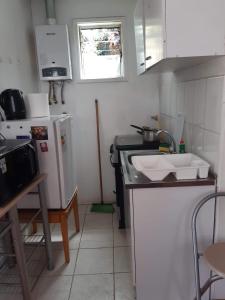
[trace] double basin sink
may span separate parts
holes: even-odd
[[[179,154],[171,154],[165,155],[165,153],[160,152],[157,150],[149,150],[145,151],[138,151],[130,153],[127,153],[127,162],[130,166],[134,167],[137,171],[142,173],[152,181],[160,181],[164,179],[168,174],[173,173],[177,180],[184,180],[200,178],[207,178],[208,176],[209,167],[210,167],[208,163],[197,156],[191,153]]]

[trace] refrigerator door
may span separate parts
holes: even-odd
[[[72,149],[72,141],[71,128],[72,116],[67,116],[64,118],[62,118],[55,121],[56,141],[58,156],[59,173],[60,179],[60,190],[61,194],[62,208],[66,208],[71,200],[74,193],[76,189],[76,186],[74,172],[73,156]]]

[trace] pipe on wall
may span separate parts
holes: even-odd
[[[55,4],[55,0],[45,0],[46,12],[46,18],[47,16],[48,24],[51,25],[56,24],[56,17]]]

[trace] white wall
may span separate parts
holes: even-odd
[[[56,7],[57,19],[59,24],[68,24],[70,33],[71,49],[72,54],[73,74],[78,66],[75,65],[75,43],[72,25],[73,19],[77,18],[122,16],[126,16],[126,32],[128,48],[128,82],[100,83],[76,83],[75,80],[66,86],[65,94],[66,102],[66,106],[56,105],[50,110],[55,113],[65,112],[64,111],[72,113],[74,117],[76,125],[73,131],[75,137],[74,146],[74,152],[76,153],[78,174],[79,202],[91,202],[99,200],[99,192],[96,137],[95,112],[94,101],[96,97],[99,101],[100,107],[100,123],[101,127],[103,180],[104,190],[104,197],[106,201],[110,201],[115,200],[112,192],[114,187],[114,174],[109,162],[109,147],[112,142],[114,136],[120,134],[135,133],[135,130],[129,128],[129,124],[136,123],[142,125],[150,123],[150,115],[158,113],[158,86],[157,75],[153,75],[147,74],[140,77],[136,77],[136,65],[133,25],[133,12],[136,0],[75,0],[56,0]],[[44,0],[32,0],[32,7],[34,24],[45,24]],[[47,88],[45,84],[41,84],[41,89],[46,90]]]
[[[37,91],[36,68],[35,64],[33,62],[33,43],[31,42],[32,38],[32,24],[30,0],[1,0],[0,3],[0,92],[5,89],[10,88],[18,88],[26,93],[29,92]],[[1,256],[0,263],[0,268],[5,261]],[[1,128],[1,121],[0,126]]]
[[[204,158],[210,163],[214,170],[218,175],[218,184],[220,191],[225,191],[225,158],[224,154],[225,140],[225,103],[224,99],[225,93],[224,77],[225,71],[225,57],[210,60],[210,62],[175,73],[169,73],[161,75],[159,94],[160,102],[160,110],[161,124],[174,134],[176,126],[176,117],[178,112],[184,113],[185,117],[184,138],[188,152],[193,152]],[[224,242],[225,230],[225,223],[224,219],[225,209],[225,199],[219,202],[217,214],[217,237]],[[225,292],[224,285],[224,281],[219,281],[212,286],[215,291],[214,299],[223,298]]]
[[[179,112],[183,113],[185,117],[185,123],[183,136],[186,144],[187,151],[196,153],[206,159],[212,166],[214,171],[218,173],[220,143],[222,123],[221,124],[223,98],[224,94],[224,90],[225,58],[212,59],[210,62],[195,67],[174,73],[168,73],[161,75],[160,86],[160,106],[161,122],[163,126],[168,128],[173,134],[176,128],[176,117]]]
[[[0,3],[0,72],[0,91],[7,88],[16,88],[20,89],[26,93],[29,92],[33,92],[37,91],[36,68],[34,61],[34,55],[32,38],[32,21],[30,0],[1,0]]]

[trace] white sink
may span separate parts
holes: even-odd
[[[152,155],[148,156],[144,155],[146,156],[133,156],[132,159],[133,166],[139,171],[141,172],[153,181],[159,181],[164,179],[171,171],[174,168],[172,164],[165,159],[164,160],[164,156],[160,155]]]
[[[209,164],[203,160],[199,157],[191,153],[187,153],[183,154],[173,154],[164,156],[158,155],[133,156],[132,159],[133,166],[139,171],[141,172],[153,181],[158,181],[162,180],[170,173],[174,173],[175,177],[179,180],[183,180],[194,179],[198,176],[201,178],[205,178],[208,176]]]

